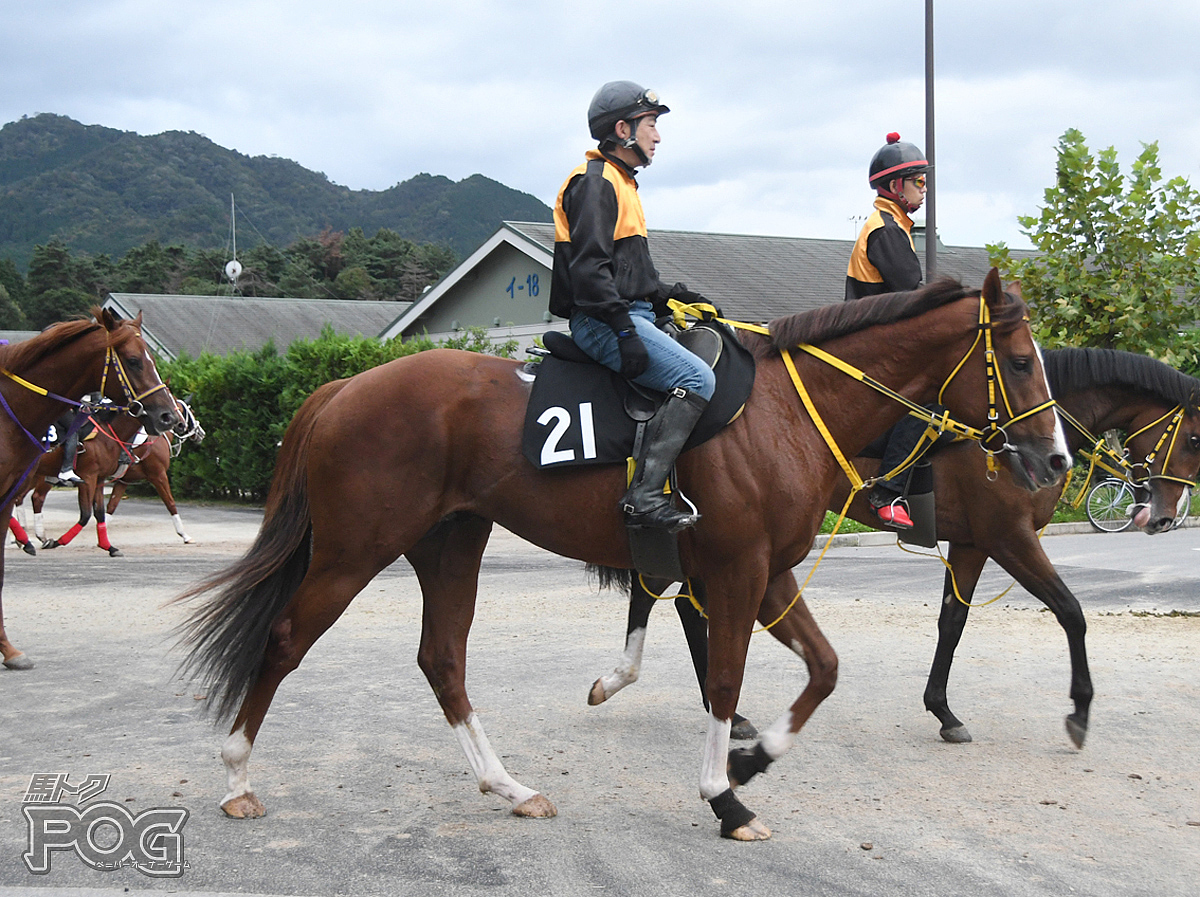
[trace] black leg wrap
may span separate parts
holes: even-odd
[[[729,752],[728,761],[728,773],[732,783],[736,786],[745,784],[756,775],[767,770],[773,761],[759,742],[754,748],[738,748]]]
[[[732,789],[728,789],[709,801],[711,808],[721,823],[721,836],[727,836],[737,829],[747,824],[757,816],[748,810],[735,795]]]

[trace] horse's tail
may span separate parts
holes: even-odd
[[[348,381],[339,379],[321,386],[305,401],[287,428],[279,454],[260,529],[253,545],[239,561],[188,589],[173,601],[187,601],[211,592],[176,630],[187,655],[179,667],[181,676],[199,678],[207,688],[207,708],[221,720],[233,716],[262,667],[272,625],[297,590],[308,569],[311,546],[311,518],[306,480],[309,443],[314,425],[323,409]]]

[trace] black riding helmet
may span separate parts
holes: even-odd
[[[901,141],[898,133],[892,132],[887,135],[887,143],[876,152],[871,160],[869,168],[869,182],[872,188],[886,190],[891,180],[898,178],[909,178],[928,171],[933,167],[927,161],[923,152],[913,144]]]
[[[649,163],[635,143],[638,119],[648,115],[660,115],[669,112],[669,107],[661,103],[655,91],[647,89],[632,81],[614,81],[604,84],[594,95],[588,110],[588,124],[592,137],[602,144],[620,142],[627,147],[632,147],[645,164]],[[619,142],[613,131],[619,121],[629,121],[631,126],[631,135],[627,140]]]

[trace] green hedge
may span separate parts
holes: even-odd
[[[175,395],[188,401],[207,435],[202,443],[188,442],[172,464],[170,478],[176,497],[262,502],[268,492],[279,444],[294,413],[317,387],[332,380],[349,377],[397,358],[441,346],[511,357],[516,348],[515,340],[499,345],[490,342],[482,330],[468,330],[462,337],[437,343],[425,338],[381,342],[376,339],[340,336],[327,327],[318,339],[295,341],[282,356],[270,342],[258,352],[240,351],[221,356],[204,353],[197,359],[184,358],[159,364],[160,373]]]

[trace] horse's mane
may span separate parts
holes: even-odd
[[[101,328],[98,322],[103,311],[97,306],[90,311],[91,316],[53,324],[34,337],[16,344],[0,347],[0,366],[14,372],[26,370],[46,357],[63,349],[82,337]],[[112,346],[119,347],[138,332],[135,327],[118,327],[111,332]]]
[[[1191,410],[1200,409],[1200,380],[1183,373],[1168,365],[1147,356],[1124,351],[1096,348],[1061,348],[1044,351],[1044,368],[1053,393],[1057,394],[1103,386],[1121,386],[1152,394]]]
[[[769,325],[772,346],[781,351],[806,343],[817,343],[859,331],[875,325],[883,325],[914,317],[967,296],[980,296],[980,289],[966,289],[957,279],[942,278],[917,290],[885,294],[852,301],[835,303],[813,310],[775,319]],[[1011,302],[998,315],[993,312],[993,323],[1005,327],[1017,324],[1026,313],[1025,303],[1010,295]]]

